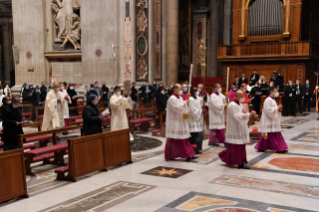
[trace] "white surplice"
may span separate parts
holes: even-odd
[[[56,93],[55,92],[54,90],[51,90],[47,95],[46,97],[44,113],[42,125],[42,131],[46,131],[50,129],[55,129],[60,128],[64,126],[64,113],[62,113],[63,110],[65,106],[64,98],[60,92]],[[59,100],[60,98],[61,102],[62,103],[57,103],[58,98]],[[60,113],[59,109],[60,110],[62,111]]]
[[[111,131],[113,131],[127,129],[129,128],[127,115],[126,110],[128,109],[132,109],[132,107],[131,100],[128,98],[124,98],[123,96],[119,96],[114,94],[111,98],[110,100],[111,114],[112,112],[111,119]]]
[[[71,104],[72,102],[71,98],[70,97],[65,89],[62,90],[64,91],[59,91],[59,92],[63,97],[64,98],[67,94],[68,98],[69,99],[64,99],[64,110],[63,108],[64,119],[68,119],[69,117],[69,108],[68,104]]]
[[[167,138],[178,139],[187,139],[192,136],[190,136],[189,125],[188,120],[184,120],[183,115],[184,114],[188,114],[189,110],[186,102],[180,97],[178,98],[173,94],[169,99],[167,103],[166,128],[166,136]]]
[[[190,116],[189,125],[189,129],[191,133],[202,132],[203,132],[203,118],[202,105],[199,98],[195,99],[194,97],[190,97],[189,100],[189,110]]]
[[[250,142],[248,124],[249,119],[250,115],[249,113],[243,113],[242,110],[243,110],[242,106],[233,101],[228,105],[227,114],[227,121],[226,136],[226,141],[227,143],[236,144],[245,144],[249,142]]]
[[[276,102],[273,98],[269,97],[264,101],[260,123],[260,126],[262,133],[277,132],[281,132],[281,112],[278,111],[278,107]]]
[[[213,93],[210,98],[209,105],[209,129],[211,130],[215,129],[213,130],[225,129],[225,117],[224,113],[225,103],[225,96],[221,94],[219,94]]]

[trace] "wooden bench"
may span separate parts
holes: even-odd
[[[103,170],[107,170],[107,167],[115,166],[120,165],[124,163],[132,163],[129,129],[123,130],[103,133],[71,139],[68,142],[69,165],[55,170],[57,174],[57,179],[62,180],[77,181],[77,178],[94,172]],[[67,176],[64,175],[68,172]]]
[[[46,106],[40,106],[35,108],[36,117],[36,121],[42,121],[43,119],[43,115],[39,115],[39,110],[43,110],[44,112],[44,107]]]
[[[139,127],[141,131],[147,131],[149,127],[149,123],[153,121],[155,121],[155,119],[146,117],[146,112],[153,111],[155,110],[151,108],[143,108],[145,109],[141,109],[131,110],[127,111],[127,114],[129,126],[131,133],[134,134],[135,128]],[[131,115],[133,115],[133,118],[129,118]]]
[[[58,165],[63,164],[62,158],[65,153],[66,152],[63,151],[67,149],[67,144],[63,144],[66,145],[66,146],[56,146],[57,144],[57,133],[60,133],[73,130],[77,130],[80,129],[81,131],[81,136],[82,134],[82,125],[79,126],[75,126],[63,128],[56,129],[52,130],[33,133],[19,135],[19,141],[20,149],[23,145],[23,142],[24,138],[27,142],[31,142],[42,141],[45,139],[46,142],[43,144],[40,143],[40,148],[25,152],[26,159],[25,160],[26,171],[28,175],[34,175],[32,172],[31,168],[31,164],[36,162],[43,161],[43,165],[49,163],[49,160],[53,158],[55,159],[53,163]],[[49,147],[46,146],[50,137],[53,141],[53,146],[49,146]]]
[[[31,104],[19,104],[19,107],[22,108],[22,114],[23,120],[32,120],[32,113],[33,115],[32,110],[33,105]],[[24,112],[25,107],[26,108],[28,108],[29,112]]]
[[[159,116],[160,122],[160,129],[156,129],[152,131],[152,136],[156,136],[165,137],[165,125],[166,125],[164,121],[164,118],[163,118],[166,114],[165,110],[164,112],[161,112]]]
[[[8,151],[0,154],[0,180],[1,184],[0,191],[0,203],[13,199],[20,196],[29,197],[27,193],[27,188],[25,168],[24,160],[24,156],[23,149],[16,149],[18,150]]]

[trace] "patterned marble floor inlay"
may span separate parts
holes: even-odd
[[[299,141],[314,142],[319,142],[319,133],[313,132],[305,132],[291,139],[293,141]]]
[[[319,178],[319,156],[300,154],[285,154],[271,153],[267,152],[260,155],[249,162],[252,169],[265,171],[272,172],[283,173],[297,175]]]
[[[281,124],[286,125],[300,125],[309,121],[313,119],[307,118],[291,118],[293,119],[286,120],[281,122]]]
[[[308,197],[319,198],[319,187],[317,186],[313,186],[298,184],[289,183],[280,181],[273,181],[267,180],[248,177],[242,176],[227,175],[223,175],[219,177],[210,182],[211,183],[226,185],[241,187],[250,188],[248,189],[265,190],[270,191],[278,193],[282,193],[300,196],[304,196]]]
[[[156,176],[172,178],[178,178],[184,175],[193,171],[193,170],[180,169],[176,168],[168,167],[159,166],[147,171],[140,173],[142,174]]]
[[[319,146],[305,145],[294,144],[292,145],[287,146],[290,148],[288,149],[301,149],[306,150],[319,151]]]
[[[205,149],[201,155],[200,156],[199,154],[197,159],[192,162],[195,162],[200,164],[204,164],[206,165],[218,160],[219,160],[218,153],[219,153],[225,149],[221,147],[215,147],[213,148],[208,148],[206,151]]]
[[[144,193],[156,187],[154,186],[141,184],[128,182],[118,182],[113,184],[112,184],[79,196],[61,203],[43,210],[39,212],[61,212],[80,211],[101,212],[121,203]]]
[[[187,194],[168,204],[155,212],[179,212],[183,211],[202,212],[264,212],[268,211],[273,212],[315,212],[313,211],[298,208],[294,208],[266,203],[248,200],[217,195],[213,194],[202,193],[196,192],[191,192]]]
[[[281,128],[284,129],[290,129],[294,128],[294,126],[282,125],[281,124]]]

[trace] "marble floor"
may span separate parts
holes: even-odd
[[[29,199],[15,199],[0,205],[0,212],[70,211],[113,212],[180,212],[184,211],[203,212],[304,212],[319,211],[319,121],[315,121],[315,113],[313,112],[305,116],[287,117],[282,118],[282,133],[289,147],[289,153],[284,155],[271,152],[261,153],[255,152],[254,144],[246,145],[249,164],[253,167],[250,171],[228,167],[220,161],[217,155],[224,147],[208,147],[208,140],[204,140],[204,152],[196,161],[186,162],[182,160],[172,161],[164,161],[164,154],[165,138],[152,137],[156,142],[143,145],[144,140],[151,135],[146,133],[139,133],[140,139],[133,147],[133,164],[113,168],[106,172],[98,172],[81,178],[75,183],[71,182],[57,181],[54,171],[57,166],[51,165],[34,164],[32,169],[36,172],[36,176],[27,176]],[[250,128],[258,126],[258,122]]]

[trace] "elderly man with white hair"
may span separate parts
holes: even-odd
[[[169,99],[167,103],[166,129],[166,136],[167,138],[165,150],[165,160],[173,160],[179,157],[184,158],[188,161],[196,158],[195,153],[190,143],[189,138],[191,137],[189,127],[188,116],[189,118],[189,110],[187,104],[190,100],[184,101],[181,96],[183,93],[181,85],[178,84],[173,87],[173,95]]]

